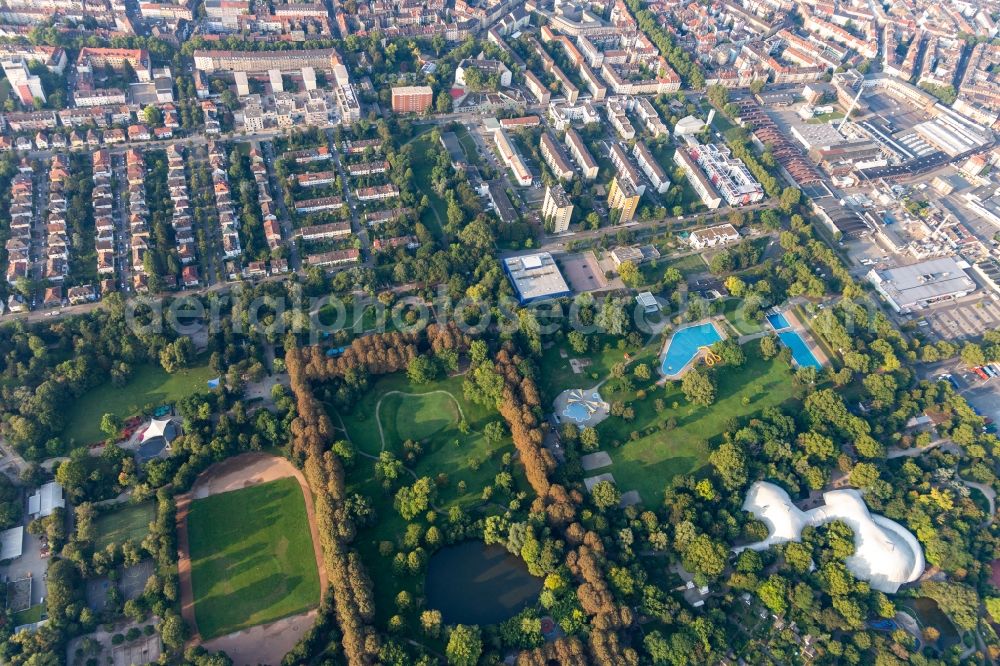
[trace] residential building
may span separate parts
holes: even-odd
[[[392,108],[395,113],[414,113],[421,114],[427,112],[431,107],[433,103],[433,89],[429,86],[403,86],[392,88]]]
[[[617,174],[612,180],[609,192],[608,204],[611,209],[619,211],[618,223],[624,223],[632,220],[637,209],[641,194],[627,177]]]
[[[689,236],[689,242],[692,248],[699,250],[720,246],[738,241],[740,237],[739,233],[733,225],[727,223],[693,231]]]
[[[540,138],[540,152],[551,170],[558,180],[565,181],[572,180],[574,174],[572,166],[567,155],[559,143],[547,132],[543,132]]]
[[[551,225],[551,233],[557,234],[567,231],[572,218],[573,210],[573,205],[561,185],[557,184],[546,188],[542,211],[542,217],[545,222]]]

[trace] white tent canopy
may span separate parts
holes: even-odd
[[[168,442],[176,436],[176,427],[171,419],[153,419],[148,427],[143,434],[141,440],[143,442],[155,437],[162,437]]]
[[[735,549],[764,550],[777,543],[800,540],[802,530],[807,526],[819,526],[839,519],[854,531],[855,553],[846,560],[847,568],[859,579],[868,581],[873,589],[888,593],[895,593],[901,585],[917,580],[924,570],[925,562],[921,546],[913,534],[901,525],[883,516],[871,514],[860,492],[855,489],[834,490],[823,494],[825,505],[803,512],[794,505],[785,490],[778,486],[767,482],[756,482],[749,491],[742,507],[767,525],[769,533],[764,541]]]

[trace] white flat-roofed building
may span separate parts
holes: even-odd
[[[865,276],[896,312],[905,313],[927,308],[933,305],[963,297],[976,290],[976,284],[965,271],[963,265],[953,257],[944,257],[910,265],[883,270],[873,269]]]
[[[503,264],[505,270],[517,294],[521,304],[544,299],[558,298],[570,295],[570,290],[551,254],[547,252],[506,258]]]
[[[732,224],[726,223],[691,232],[689,238],[689,242],[694,249],[699,250],[707,248],[716,247],[738,241],[740,237],[739,233]]]
[[[494,130],[494,141],[497,148],[503,161],[512,171],[518,184],[526,187],[532,184],[532,176],[520,155],[518,154],[505,130],[501,129]]]
[[[691,158],[695,159],[715,188],[719,192],[729,205],[736,206],[751,204],[760,201],[764,198],[763,188],[755,179],[741,160],[732,157],[728,147],[716,144],[690,145]]]
[[[557,141],[547,132],[543,132],[540,138],[540,152],[555,176],[562,181],[567,181],[572,180],[574,173],[567,155]]]
[[[28,499],[28,514],[31,519],[43,518],[51,515],[56,508],[65,508],[65,502],[62,488],[57,482],[53,481],[40,486]]]
[[[565,141],[570,153],[581,169],[584,179],[589,180],[593,180],[597,178],[598,172],[598,165],[576,130],[569,126],[566,130]]]
[[[689,155],[685,146],[678,146],[674,154],[674,163],[684,171],[689,183],[699,196],[708,209],[716,209],[721,205],[722,199],[696,162]]]
[[[24,525],[19,525],[0,532],[0,561],[6,561],[15,559],[21,556],[23,552],[23,547]]]
[[[552,233],[557,234],[567,231],[572,218],[573,210],[573,205],[561,186],[557,184],[547,187],[542,209],[542,218],[547,222],[552,221]]]
[[[666,173],[656,160],[644,142],[638,141],[633,148],[633,155],[638,165],[646,175],[658,193],[664,193],[670,188],[670,181]]]

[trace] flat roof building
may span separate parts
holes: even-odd
[[[563,189],[558,183],[546,188],[542,211],[543,220],[552,224],[551,232],[559,234],[567,231],[573,214],[573,205]]]
[[[589,180],[593,180],[597,178],[598,172],[598,165],[576,130],[571,127],[567,127],[566,131],[565,140],[567,147],[580,168],[584,179]]]
[[[868,280],[885,299],[896,312],[905,313],[920,309],[924,309],[938,303],[950,301],[964,296],[976,290],[976,284],[968,275],[961,264],[954,257],[945,257],[885,270],[872,269],[866,276]]]
[[[431,106],[433,102],[433,89],[429,86],[401,86],[391,88],[392,96],[392,108],[395,113],[415,113],[420,114],[426,112]]]
[[[63,495],[63,490],[57,482],[53,481],[40,486],[28,499],[28,515],[33,519],[46,517],[52,514],[55,509],[65,507],[65,501]]]
[[[551,254],[547,252],[506,258],[503,263],[504,269],[511,281],[521,304],[546,299],[554,299],[570,295],[570,290]]]

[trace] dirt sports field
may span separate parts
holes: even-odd
[[[189,492],[177,497],[177,513],[179,558],[178,569],[181,592],[182,616],[192,631],[191,644],[202,643],[195,616],[187,522],[191,501],[288,477],[296,478],[303,493],[317,568],[319,573],[321,594],[326,592],[327,576],[322,564],[322,556],[311,492],[302,473],[285,459],[268,454],[253,452],[239,455],[212,466],[199,476]],[[290,650],[313,623],[315,611],[306,613],[229,634],[204,643],[208,650],[225,650],[237,665],[278,664],[283,656]]]

